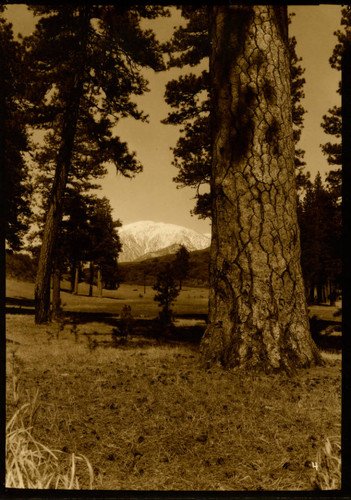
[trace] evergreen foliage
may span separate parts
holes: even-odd
[[[175,260],[172,263],[172,273],[175,278],[179,281],[179,290],[181,290],[183,281],[186,277],[188,273],[190,264],[189,263],[190,254],[189,253],[185,246],[181,245],[175,256]]]
[[[210,124],[209,73],[207,69],[200,71],[209,56],[210,48],[208,6],[181,6],[182,16],[187,20],[187,26],[178,28],[174,33],[171,41],[164,45],[164,49],[169,55],[169,67],[183,67],[187,65],[198,68],[197,73],[190,73],[166,84],[165,101],[174,109],[162,122],[166,124],[182,125],[181,135],[173,152],[174,157],[173,164],[179,171],[178,175],[173,179],[180,187],[190,186],[196,189],[196,204],[192,213],[197,215],[201,218],[211,217],[211,197],[208,191],[211,170],[210,149],[211,140],[210,133]],[[303,125],[303,117],[306,111],[300,103],[304,95],[303,88],[305,81],[302,75],[305,71],[299,63],[302,59],[296,55],[296,40],[293,36],[289,41],[293,122],[293,130],[295,145],[295,162],[297,178],[297,186],[300,190],[308,184],[309,174],[303,172],[305,164],[303,160],[304,151],[297,147]]]
[[[179,290],[176,285],[175,280],[173,276],[171,266],[167,263],[166,269],[160,272],[157,276],[157,280],[153,288],[156,292],[154,300],[158,302],[160,307],[162,307],[162,310],[160,314],[160,319],[162,324],[167,324],[171,323],[172,317],[172,312],[171,307],[175,300],[179,294]]]
[[[88,222],[88,243],[85,249],[85,260],[91,261],[101,269],[103,282],[109,286],[115,286],[118,281],[118,272],[117,263],[118,255],[121,250],[121,245],[118,233],[118,228],[123,224],[118,220],[113,220],[112,215],[112,208],[108,199],[104,196],[102,199],[94,198]]]
[[[8,247],[14,250],[18,250],[23,246],[22,238],[27,230],[31,213],[30,204],[31,187],[30,178],[24,155],[30,147],[26,126],[25,106],[26,102],[26,79],[25,68],[23,64],[24,53],[22,44],[14,39],[12,27],[2,16],[5,7],[0,6],[0,114],[1,156],[0,160],[1,166],[1,206],[2,220],[4,224],[4,233]]]
[[[342,172],[341,168],[342,162],[342,147],[341,143],[342,127],[342,111],[340,106],[333,106],[323,118],[321,125],[325,133],[331,136],[336,141],[324,143],[321,147],[323,152],[327,158],[328,163],[333,167],[338,167],[330,170],[326,178],[328,185],[340,202],[341,196]],[[351,44],[351,11],[347,6],[342,9],[341,23],[342,29],[338,30],[334,33],[338,41],[334,48],[333,53],[329,60],[331,67],[339,71],[341,70],[342,58],[343,53]],[[337,91],[341,95],[341,81]]]
[[[307,295],[309,302],[326,302],[333,291],[341,288],[342,246],[342,233],[340,209],[330,188],[324,186],[319,172],[314,181],[308,188],[304,200],[299,202],[298,212],[301,235],[301,261]]]

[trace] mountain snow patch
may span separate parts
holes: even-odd
[[[173,245],[184,245],[188,251],[192,251],[207,248],[210,244],[210,234],[202,234],[190,229],[178,225],[160,222],[148,221],[140,221],[123,226],[118,230],[122,246],[122,251],[119,256],[119,262],[128,262],[133,261],[146,254],[159,251]]]

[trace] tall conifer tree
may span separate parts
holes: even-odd
[[[329,172],[326,179],[329,186],[337,198],[341,199],[341,195],[342,173],[341,169],[342,161],[342,147],[341,143],[342,127],[342,111],[340,106],[334,106],[328,110],[327,114],[323,116],[322,127],[325,133],[335,138],[336,142],[328,142],[321,146],[324,154],[326,155],[328,163],[334,168]],[[332,68],[341,71],[342,65],[342,55],[346,49],[350,47],[351,43],[351,11],[347,6],[342,9],[341,25],[343,29],[338,30],[334,33],[337,38],[338,42],[334,48],[333,53],[329,60]],[[341,95],[341,81],[337,91]]]
[[[131,175],[141,167],[118,137],[114,136],[112,130],[120,118],[129,116],[144,120],[145,116],[130,99],[134,95],[139,95],[147,90],[147,83],[140,73],[140,67],[150,67],[156,70],[162,69],[163,65],[157,42],[152,32],[141,28],[140,23],[142,18],[153,18],[165,12],[161,7],[143,6],[138,7],[78,5],[38,6],[32,7],[35,13],[41,16],[34,35],[27,40],[30,66],[33,76],[33,95],[35,103],[32,116],[33,124],[39,123],[48,128],[52,125],[58,139],[55,154],[55,173],[49,199],[35,287],[36,323],[42,323],[49,319],[49,291],[51,263],[60,223],[62,218],[63,198],[71,166],[74,151],[78,151],[77,132],[85,133],[88,140],[94,139],[101,152],[106,151],[105,159],[115,165],[122,174]],[[40,94],[43,105],[38,104]]]

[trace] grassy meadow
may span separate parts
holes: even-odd
[[[6,452],[7,486],[17,487],[114,490],[212,490],[219,491],[340,489],[341,385],[341,354],[335,339],[340,338],[340,316],[335,317],[336,308],[318,305],[311,309],[317,336],[331,338],[323,347],[325,366],[301,371],[290,377],[283,374],[271,376],[227,372],[218,367],[208,368],[202,365],[198,350],[199,332],[205,328],[208,294],[206,289],[184,287],[174,307],[178,335],[166,342],[154,335],[152,319],[159,313],[152,288],[125,284],[115,291],[104,290],[103,298],[88,297],[85,285],[81,284],[78,297],[67,293],[63,282],[62,300],[65,316],[63,322],[44,325],[34,325],[33,284],[9,279],[7,283],[6,364],[6,413],[9,439]],[[113,332],[124,304],[130,304],[135,321],[133,335],[126,341],[115,340]]]

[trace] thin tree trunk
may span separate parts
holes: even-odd
[[[94,265],[93,261],[90,261],[89,274],[89,297],[92,297],[93,293],[93,289],[94,271]]]
[[[62,217],[63,196],[67,181],[70,164],[76,126],[79,107],[79,103],[82,90],[82,82],[75,78],[75,81],[66,111],[62,142],[58,158],[53,186],[51,192],[50,201],[45,223],[43,238],[40,254],[36,278],[35,289],[35,323],[42,323],[48,321],[48,314],[47,301],[45,295],[50,279],[50,269],[53,252],[57,239],[57,235]]]
[[[73,294],[74,290],[75,276],[76,262],[74,262],[74,265],[71,261],[70,268],[70,293]]]
[[[79,263],[78,263],[75,268],[74,279],[74,283],[73,294],[76,295],[78,294],[79,276]]]
[[[212,169],[211,188],[213,200],[212,236],[210,258],[209,324],[201,343],[202,357],[208,362],[219,362],[227,368],[243,367],[266,371],[291,370],[318,362],[321,358],[309,332],[309,321],[300,262],[300,241],[297,220],[297,199],[295,183],[294,149],[292,128],[286,7],[229,5],[211,7],[211,51],[210,65],[211,79]]]
[[[52,263],[53,252],[57,241],[57,236],[62,217],[63,203],[63,196],[65,191],[71,160],[72,152],[76,130],[81,97],[83,92],[83,80],[84,72],[81,66],[72,78],[72,85],[67,99],[62,128],[61,145],[58,154],[55,174],[48,207],[39,259],[35,285],[35,322],[39,324],[49,321],[49,310],[50,296],[48,301],[47,293],[50,285],[50,270]],[[82,56],[85,52],[87,39],[85,37],[82,44]],[[85,20],[85,24],[89,21],[87,15]]]
[[[97,288],[98,296],[101,297],[102,297],[102,289],[103,291],[102,282],[102,274],[101,269],[102,268],[98,267],[97,272]]]

